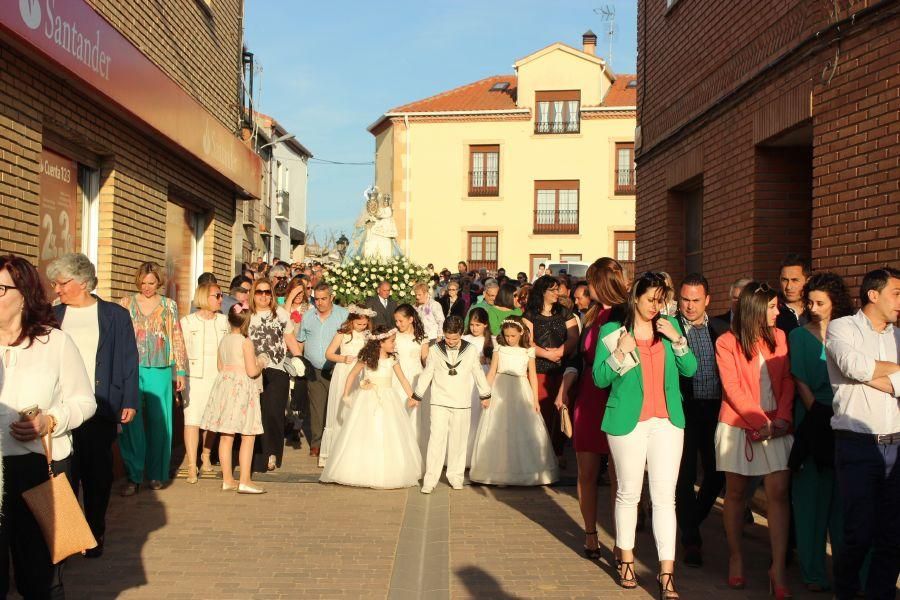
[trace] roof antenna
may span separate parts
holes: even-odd
[[[616,32],[615,19],[615,7],[609,4],[602,7],[593,9],[594,13],[601,16],[601,21],[607,24],[606,31],[608,38],[608,47],[607,64],[611,71],[613,37]]]

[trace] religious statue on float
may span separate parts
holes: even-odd
[[[393,216],[392,199],[390,194],[381,194],[375,185],[365,191],[366,204],[362,222],[357,228],[361,240],[355,240],[358,252],[363,258],[381,260],[385,261],[402,255],[396,240],[398,233]]]

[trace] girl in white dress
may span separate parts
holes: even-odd
[[[349,316],[335,335],[325,353],[326,360],[335,362],[328,395],[326,409],[326,420],[320,447],[318,466],[324,468],[332,445],[337,438],[343,420],[341,399],[348,376],[357,360],[357,356],[367,339],[366,335],[370,329],[370,318],[375,316],[375,311],[350,304],[348,308]],[[358,377],[351,379],[351,389],[358,381]]]
[[[469,477],[474,482],[502,485],[545,485],[555,482],[559,476],[559,470],[537,399],[537,380],[534,350],[531,346],[528,331],[523,325],[520,317],[512,316],[502,322],[487,378],[492,387],[491,398],[482,402],[483,411],[479,423],[474,446]]]
[[[395,325],[397,330],[396,341],[397,358],[404,375],[414,390],[419,376],[423,370],[425,361],[428,355],[429,344],[424,332],[424,327],[416,310],[409,303],[403,303],[394,312]],[[419,445],[420,451],[424,455],[427,448],[430,426],[428,407],[428,403],[423,402],[418,405],[408,409],[411,423]],[[394,387],[401,399],[401,403],[405,405],[407,396],[399,382],[395,381]]]
[[[349,405],[341,430],[331,449],[330,455],[320,479],[322,482],[380,489],[395,489],[416,486],[422,472],[422,457],[405,408],[398,402],[393,386],[393,378],[398,379],[406,394],[408,406],[413,404],[412,390],[395,357],[395,343],[396,329],[387,330],[380,325],[359,354],[359,359],[351,371],[344,389],[344,402]],[[355,391],[351,391],[353,379],[361,373],[364,377]]]
[[[218,349],[218,373],[200,424],[203,430],[220,433],[219,456],[223,477],[222,490],[248,494],[260,494],[266,491],[251,483],[252,461],[255,436],[263,433],[260,405],[260,394],[262,390],[261,372],[268,362],[266,355],[255,356],[253,343],[247,337],[251,314],[247,304],[235,304],[227,315],[230,333],[223,338]],[[233,476],[232,455],[233,440],[236,434],[241,435],[239,455],[240,481],[236,483]]]
[[[489,371],[494,348],[491,340],[489,324],[489,318],[486,311],[480,307],[475,307],[468,313],[468,332],[462,336],[464,340],[474,345],[479,352],[481,364],[485,374]],[[472,454],[479,421],[481,416],[482,408],[478,391],[473,382],[472,393],[471,423],[467,450],[466,467],[470,468]]]

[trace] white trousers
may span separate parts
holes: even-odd
[[[640,499],[646,464],[648,475],[652,508],[652,528],[656,543],[659,561],[675,559],[677,527],[675,505],[675,493],[683,446],[684,431],[674,425],[666,418],[653,418],[638,423],[633,431],[625,435],[607,435],[614,461],[618,487],[614,512],[616,525],[616,544],[622,550],[634,550],[637,517],[637,506]]]
[[[433,488],[440,478],[445,456],[447,467],[446,474],[450,485],[462,485],[464,480],[464,473],[471,416],[471,409],[454,409],[431,405],[430,410],[430,433],[427,450],[426,461],[426,470],[423,480],[423,488]]]

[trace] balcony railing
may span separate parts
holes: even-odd
[[[615,194],[630,195],[635,194],[636,186],[635,173],[635,169],[620,169],[622,168],[616,170],[616,177]]]
[[[484,269],[490,272],[495,272],[498,268],[498,260],[474,260],[470,259],[466,262],[470,271],[477,271]]]
[[[259,200],[249,200],[244,203],[243,207],[244,215],[244,219],[243,224],[246,226],[257,226],[257,212],[256,205]]]
[[[499,171],[494,170],[492,171],[475,171],[469,173],[469,196],[473,197],[492,196],[499,196]]]
[[[534,210],[534,223],[533,234],[558,234],[579,233],[579,210]]]
[[[259,229],[261,233],[265,233],[270,234],[272,225],[271,206],[263,206],[260,211],[260,224]]]
[[[580,132],[580,119],[576,119],[559,122],[541,121],[535,121],[535,134],[576,134]]]
[[[276,201],[277,205],[276,214],[276,219],[285,220],[289,220],[290,212],[290,195],[288,191],[283,190],[276,193]]]

